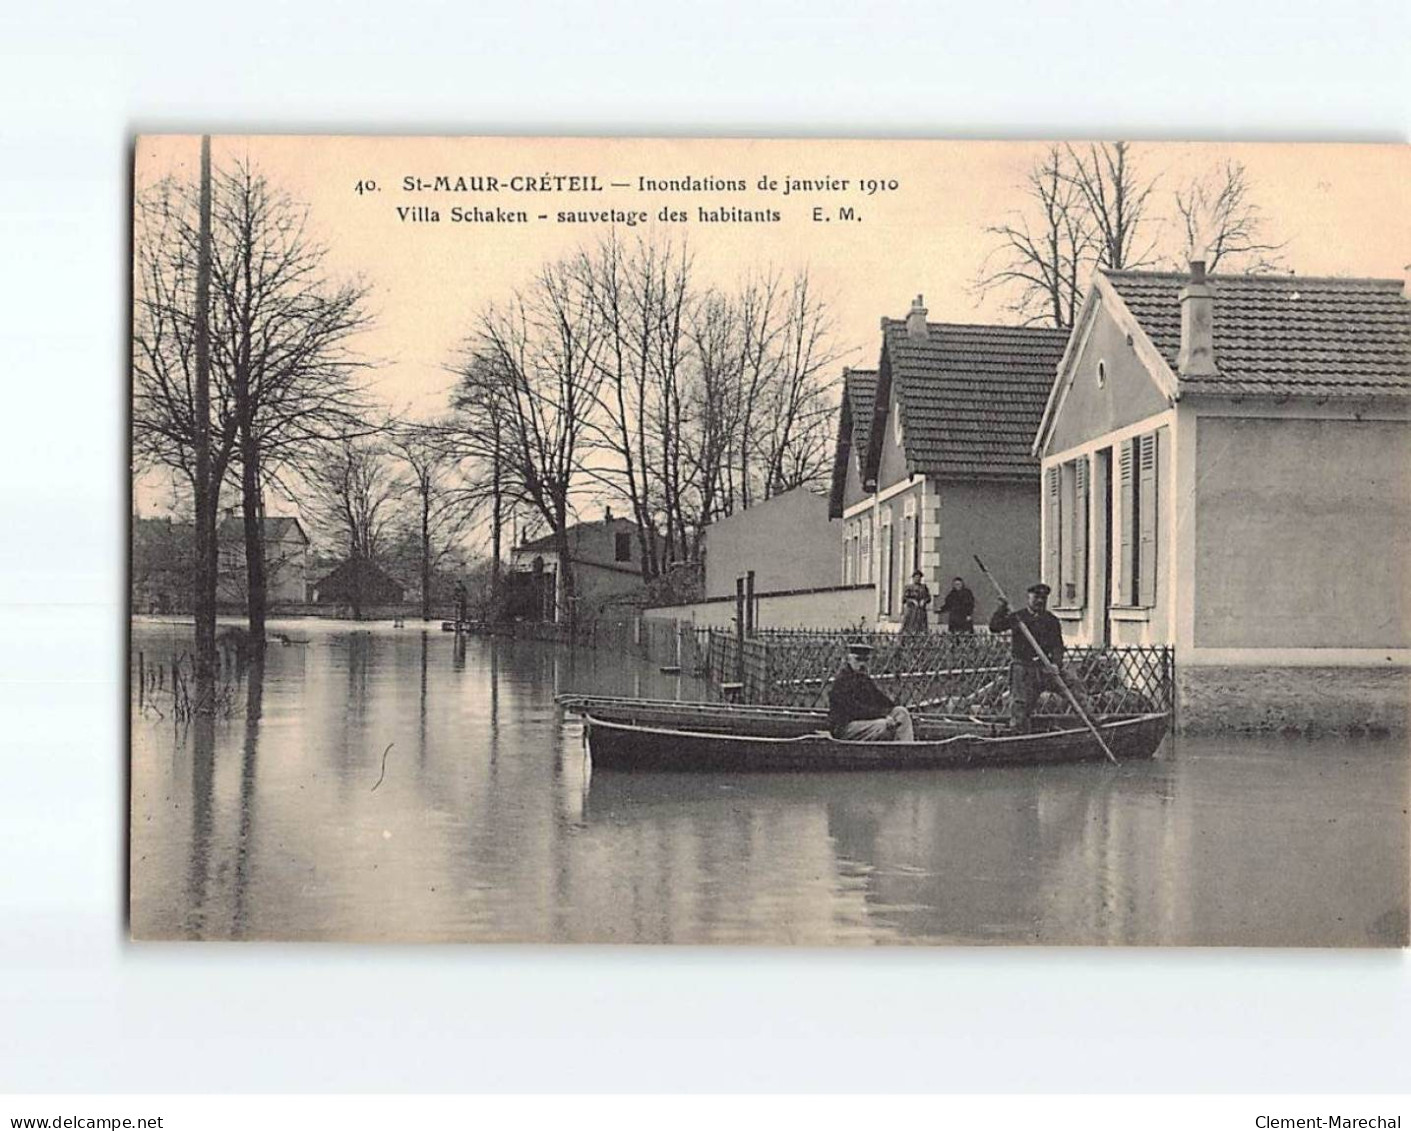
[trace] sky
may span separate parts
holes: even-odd
[[[985,231],[1025,206],[1023,178],[1051,142],[602,139],[269,136],[214,138],[216,166],[243,157],[308,208],[312,234],[327,247],[326,267],[333,278],[359,276],[369,285],[374,324],[355,344],[377,363],[371,383],[392,408],[420,417],[442,412],[455,378],[446,370],[480,309],[526,283],[540,265],[596,241],[612,226],[604,211],[646,213],[647,222],[621,231],[687,239],[700,282],[731,286],[748,272],[805,268],[834,307],[841,366],[876,364],[880,317],[903,318],[916,294],[923,295],[931,321],[1013,322],[1002,295],[980,296],[975,285],[996,238]],[[1271,238],[1288,241],[1282,257],[1300,275],[1355,275],[1405,279],[1411,256],[1411,149],[1405,145],[1136,143],[1132,152],[1141,176],[1158,178],[1151,214],[1174,218],[1174,190],[1230,160],[1243,162]],[[149,136],[136,143],[136,190],[167,174],[194,177],[200,151],[197,137]],[[640,178],[742,180],[746,191],[644,191]],[[528,223],[453,222],[453,207],[525,211]],[[778,223],[702,222],[701,208],[778,212]],[[436,177],[497,178],[496,190],[449,192],[434,187]],[[160,512],[164,495],[148,479],[138,493],[139,514]],[[602,191],[567,192],[568,177],[595,178]],[[1174,227],[1153,232],[1174,255],[1181,245]],[[404,219],[415,208],[436,210],[439,222]],[[596,217],[560,222],[559,213],[599,213]],[[688,217],[686,222],[659,219],[663,208]]]

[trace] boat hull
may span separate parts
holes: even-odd
[[[1035,765],[1102,760],[1107,756],[1091,732],[1082,727],[1042,731],[1023,735],[1000,734],[983,725],[945,737],[908,743],[843,741],[823,732],[787,736],[749,735],[639,725],[587,715],[584,720],[584,732],[595,771],[786,772],[940,769],[1009,765]],[[1099,729],[1118,761],[1152,757],[1164,739],[1170,721],[1164,713],[1103,722]]]

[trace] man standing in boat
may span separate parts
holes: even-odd
[[[1003,599],[988,623],[991,632],[1011,631],[1010,712],[1014,730],[1023,732],[1030,730],[1033,710],[1042,691],[1046,689],[1062,695],[1063,691],[1035,651],[1029,640],[1030,634],[1058,672],[1062,673],[1065,648],[1060,621],[1045,608],[1051,587],[1041,582],[1027,588],[1028,605],[1014,613]],[[1075,681],[1064,678],[1068,687],[1081,702],[1085,697],[1082,688]],[[1021,624],[1029,628],[1028,636],[1020,629]]]
[[[829,720],[831,733],[837,738],[860,741],[914,741],[913,722],[909,712],[882,692],[867,673],[866,666],[873,650],[870,644],[859,640],[848,644],[843,666],[834,678],[829,694]]]

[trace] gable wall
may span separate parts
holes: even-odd
[[[1063,452],[1113,430],[1130,425],[1164,411],[1169,407],[1167,398],[1126,339],[1126,333],[1102,304],[1094,315],[1093,324],[1077,356],[1072,385],[1062,394],[1044,454]],[[1104,362],[1106,377],[1100,388],[1095,377],[1099,360]]]
[[[878,475],[878,489],[883,492],[887,487],[904,479],[908,475],[905,454],[896,439],[896,422],[900,411],[897,401],[895,384],[893,382],[888,400],[888,412],[884,425]],[[878,426],[874,419],[874,429]]]

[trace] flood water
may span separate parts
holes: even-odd
[[[190,646],[190,625],[140,620],[133,628],[133,662],[164,671],[163,688],[147,693],[134,682],[131,781],[131,929],[135,938],[786,944],[1052,944],[1381,946],[1406,944],[1411,760],[1404,739],[1170,738],[1153,762],[891,774],[729,775],[593,775],[577,720],[554,707],[555,691],[699,699],[702,687],[630,657],[520,641],[457,638],[442,631],[299,621],[271,624],[293,642],[272,644],[263,666],[227,678],[221,717],[178,724],[172,716],[167,665]]]

